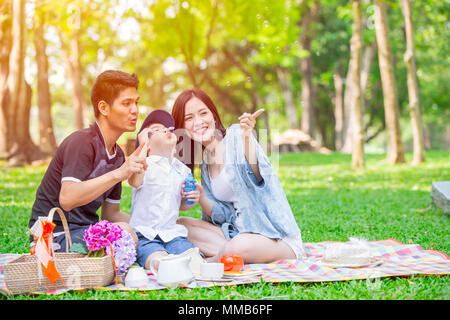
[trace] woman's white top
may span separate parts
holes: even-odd
[[[228,202],[232,203],[236,211],[236,225],[239,230],[243,230],[242,221],[242,214],[239,210],[239,205],[237,201],[237,198],[232,189],[232,187],[226,174],[223,168],[217,177],[211,179],[211,186],[212,192],[215,198],[221,201]],[[289,236],[282,239],[284,241],[291,247],[295,254],[298,260],[300,259],[302,252],[302,242],[300,236]]]

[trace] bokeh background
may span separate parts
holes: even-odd
[[[31,163],[53,153],[57,145],[72,131],[86,127],[94,121],[90,97],[90,89],[97,74],[108,69],[118,69],[137,74],[140,80],[140,122],[153,108],[163,108],[170,111],[177,95],[184,89],[198,86],[214,98],[226,126],[236,121],[240,114],[264,108],[268,111],[258,118],[258,128],[268,129],[270,142],[289,129],[299,129],[324,148],[352,154],[355,123],[361,126],[364,153],[389,153],[390,121],[398,122],[397,139],[402,145],[402,152],[413,151],[414,140],[408,84],[408,64],[404,58],[408,48],[406,2],[410,5],[409,19],[412,23],[414,73],[420,117],[422,148],[450,150],[449,57],[449,2],[440,0],[389,1],[289,0],[107,0],[1,0],[0,5],[0,103],[3,111],[0,120],[0,154],[11,166]],[[360,121],[354,121],[353,76],[356,72],[360,77]],[[380,41],[388,42],[390,67],[380,63]],[[383,87],[381,74],[390,72],[395,80],[388,88]],[[120,138],[119,144],[135,138],[135,133],[127,133]],[[377,24],[387,29],[385,40],[376,32]],[[358,40],[358,27],[360,32],[360,46],[351,47],[351,38]],[[358,68],[353,73],[351,61],[359,56]],[[397,111],[394,119],[386,113],[387,107]],[[385,13],[377,21],[377,12]],[[386,103],[388,94],[395,96]],[[403,161],[401,156],[390,162]]]

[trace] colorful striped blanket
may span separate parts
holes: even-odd
[[[190,288],[245,284],[263,281],[268,282],[310,282],[343,281],[358,279],[369,279],[398,276],[408,276],[420,274],[429,275],[445,275],[450,274],[450,259],[445,253],[431,250],[423,250],[418,244],[403,244],[393,239],[375,241],[369,241],[372,255],[383,262],[376,266],[357,268],[333,268],[325,266],[319,263],[324,253],[326,245],[333,242],[304,243],[304,256],[302,260],[281,260],[267,264],[249,264],[244,266],[243,276],[235,278],[227,282],[219,282],[196,280],[189,283],[186,287]],[[149,273],[149,283],[146,287],[134,288],[127,288],[124,284],[124,276],[120,276],[119,283],[96,289],[109,290],[147,290],[164,289],[165,287],[158,284],[153,274]],[[4,279],[3,270],[4,265],[18,257],[18,254],[0,254],[0,291],[8,293]],[[67,291],[66,289],[37,293],[57,294]]]

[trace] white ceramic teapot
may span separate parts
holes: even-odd
[[[158,283],[167,287],[172,288],[176,287],[179,285],[187,285],[194,277],[194,276],[189,266],[189,263],[192,257],[186,256],[170,256],[162,258],[155,258],[150,261],[150,266],[151,270],[155,276]],[[158,271],[155,270],[154,265],[155,261],[159,261]]]

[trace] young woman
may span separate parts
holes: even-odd
[[[218,261],[223,254],[237,254],[243,257],[245,263],[266,263],[281,259],[300,259],[302,251],[301,234],[279,181],[266,155],[252,133],[256,122],[255,118],[265,110],[258,110],[253,114],[245,113],[239,117],[240,124],[234,124],[226,130],[223,126],[214,103],[206,93],[199,89],[184,90],[175,101],[172,114],[175,120],[175,128],[182,148],[177,153],[181,160],[193,168],[195,158],[193,144],[201,144],[202,161],[201,166],[201,194],[199,202],[202,208],[202,220],[185,217],[179,218],[178,222],[188,228],[188,239],[204,253],[212,261]]]

